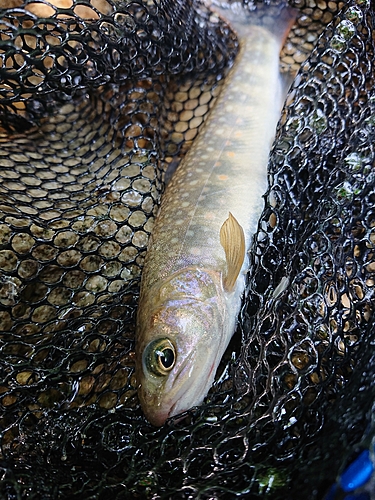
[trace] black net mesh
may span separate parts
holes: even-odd
[[[375,283],[374,141],[375,127],[373,4],[366,0],[343,2],[291,1],[299,16],[282,53],[282,69],[288,72],[302,66],[293,85],[271,155],[270,186],[252,252],[252,269],[239,329],[223,361],[215,386],[202,407],[192,410],[184,421],[155,429],[145,419],[138,405],[134,375],[134,319],[141,267],[166,174],[178,165],[208,114],[238,47],[234,32],[198,1],[58,0],[54,2],[3,0],[0,11],[0,145],[0,412],[1,466],[0,497],[8,499],[39,498],[235,498],[322,498],[326,488],[372,432],[374,368],[373,291]],[[264,2],[246,2],[252,10]]]

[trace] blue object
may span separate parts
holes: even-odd
[[[339,483],[343,491],[347,492],[351,492],[367,483],[371,476],[374,470],[374,466],[371,460],[369,450],[365,450],[359,455],[355,461],[350,464],[341,476]]]
[[[370,500],[370,495],[366,492],[363,491],[359,493],[355,494],[355,491],[365,485],[370,479],[375,470],[374,462],[372,462],[369,450],[365,450],[347,467],[340,477],[337,483],[332,486],[325,498],[325,500],[335,500],[338,491],[344,492],[349,494],[344,497],[340,496],[340,498],[344,498],[344,500]],[[350,494],[352,491],[354,494]]]

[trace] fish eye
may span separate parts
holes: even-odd
[[[159,338],[149,343],[145,351],[145,356],[144,358],[147,369],[155,375],[161,376],[166,375],[171,371],[175,364],[176,358],[176,352],[174,344],[168,338]]]

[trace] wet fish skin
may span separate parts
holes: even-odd
[[[238,256],[239,238],[238,225],[243,228],[246,248],[250,246],[264,204],[262,196],[266,190],[268,156],[283,100],[282,85],[279,76],[279,54],[283,37],[255,24],[249,25],[246,16],[235,16],[234,26],[239,35],[240,49],[215,106],[204,128],[167,186],[150,241],[143,271],[137,321],[136,344],[136,374],[141,405],[149,421],[155,425],[162,425],[168,417],[174,416],[202,402],[213,382],[217,367],[235,329],[245,283],[248,260],[246,254],[233,276],[228,277],[228,255]],[[224,249],[220,241],[220,232],[230,212],[234,217]],[[287,31],[292,16],[289,15],[281,31]]]

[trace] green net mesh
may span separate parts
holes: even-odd
[[[373,3],[365,0],[346,2],[292,1],[299,13],[281,57],[282,71],[299,71],[289,95],[271,155],[265,207],[251,253],[252,267],[238,332],[233,338],[205,404],[188,412],[186,420],[156,429],[145,420],[138,403],[134,373],[134,324],[141,267],[164,182],[186,153],[213,104],[238,47],[236,35],[200,1],[32,0],[2,0],[0,11],[0,369],[0,496],[5,499],[112,498],[320,498],[360,443],[366,445],[372,430],[374,367],[373,291],[375,283],[374,139],[375,125]],[[248,1],[248,9],[255,9],[264,2]]]

